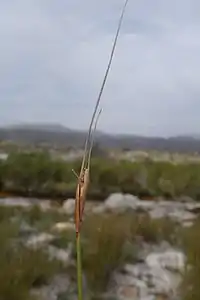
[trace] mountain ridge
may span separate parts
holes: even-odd
[[[0,140],[5,141],[12,141],[16,143],[29,144],[37,145],[43,143],[48,143],[50,146],[55,144],[62,147],[72,146],[73,147],[82,148],[87,134],[87,130],[72,129],[58,123],[22,123],[20,124],[16,124],[0,127]],[[96,134],[96,141],[104,148],[126,149],[135,150],[155,150],[177,152],[200,152],[200,139],[192,137],[194,136],[182,135],[167,138],[161,137],[148,137],[132,134],[113,134],[97,131]]]

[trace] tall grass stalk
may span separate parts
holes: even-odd
[[[83,300],[83,291],[82,274],[82,267],[81,250],[81,236],[80,232],[79,232],[76,237],[76,245],[77,261],[77,282],[78,296],[78,300]]]
[[[85,143],[84,152],[81,168],[79,176],[75,173],[78,178],[78,182],[76,192],[75,216],[76,238],[77,263],[77,280],[78,296],[78,300],[83,300],[82,272],[81,247],[81,236],[80,238],[81,224],[83,219],[83,215],[86,197],[87,192],[89,184],[90,162],[92,149],[93,147],[94,136],[96,129],[96,127],[101,110],[98,115],[94,124],[95,119],[96,115],[107,78],[110,68],[114,54],[123,18],[128,1],[129,0],[125,0],[122,11],[119,21],[118,25],[109,60],[104,77],[98,97],[96,103],[93,114],[91,120],[88,132]],[[93,124],[95,125],[93,129]]]

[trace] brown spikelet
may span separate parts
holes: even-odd
[[[83,214],[84,210],[86,197],[89,185],[89,169],[85,169],[87,170],[83,170],[82,174],[78,182],[76,192],[75,211],[75,222],[76,232],[77,234],[80,230],[81,223],[83,218]]]
[[[90,179],[89,176],[89,169],[87,168],[84,173],[84,183],[81,190],[80,200],[81,198],[80,205],[80,222],[82,222],[83,215],[85,204],[87,194],[89,186]]]
[[[80,229],[81,210],[81,198],[82,190],[84,183],[84,171],[85,173],[84,169],[80,174],[79,179],[78,177],[78,182],[76,190],[75,205],[75,221],[76,233],[78,233]]]

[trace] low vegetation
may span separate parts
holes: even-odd
[[[15,299],[16,300],[29,300],[34,298],[30,296],[30,288],[38,287],[49,282],[53,275],[57,274],[61,268],[60,264],[55,260],[50,260],[46,254],[41,250],[32,250],[27,248],[21,244],[18,240],[19,228],[16,227],[17,223],[13,224],[8,221],[4,219],[0,223],[0,245],[1,243],[0,252],[0,299],[7,300]]]
[[[183,196],[189,196],[194,199],[200,200],[200,168],[198,163],[178,164],[167,162],[155,162],[151,161],[141,162],[118,161],[104,158],[106,159],[92,159],[92,166],[91,183],[89,191],[88,198],[93,199],[103,199],[113,192],[120,192],[131,193],[143,197],[151,197],[162,196],[166,198],[175,198]],[[78,171],[80,166],[80,161],[73,162],[64,162],[60,160],[52,160],[48,153],[43,152],[39,153],[11,153],[6,161],[0,161],[0,191],[18,195],[44,197],[49,197],[63,199],[67,197],[74,197],[74,192],[76,184],[76,179],[71,170],[73,168]]]
[[[83,229],[83,265],[90,288],[93,292],[98,292],[106,289],[109,283],[109,281],[114,270],[116,270],[126,262],[133,262],[138,259],[139,251],[138,239],[145,242],[152,243],[158,243],[164,240],[169,242],[174,241],[173,238],[175,231],[175,224],[171,221],[166,219],[156,220],[151,220],[148,216],[144,215],[138,216],[132,213],[120,214],[112,214],[96,216],[92,215],[87,217],[84,222]]]
[[[93,298],[109,287],[113,272],[121,268],[126,262],[133,263],[137,261],[141,254],[144,242],[153,245],[161,243],[163,241],[167,241],[171,244],[182,248],[186,254],[187,258],[187,262],[180,291],[183,300],[200,300],[200,288],[199,284],[200,270],[200,220],[198,219],[192,227],[184,229],[168,219],[151,220],[146,213],[139,213],[127,212],[125,213],[109,213],[102,215],[87,215],[84,221],[82,234],[83,264],[84,273],[87,283],[89,289]],[[0,206],[0,290],[0,299],[7,300],[15,299],[18,300],[33,300],[33,296],[30,295],[30,290],[49,283],[54,275],[65,272],[73,278],[76,274],[72,260],[71,269],[65,269],[55,260],[51,260],[45,251],[26,248],[22,242],[20,232],[20,226],[22,222],[26,222],[30,226],[36,228],[38,233],[45,229],[46,232],[51,232],[52,227],[56,222],[67,221],[66,216],[56,210],[43,212],[35,205],[30,209],[7,207]],[[75,232],[56,232],[54,240],[50,242],[54,247],[66,249],[70,243],[75,243]],[[67,294],[63,294],[64,300]]]
[[[187,261],[185,271],[183,275],[183,281],[181,287],[181,291],[183,298],[183,300],[199,300],[200,298],[200,286],[199,282],[200,274],[200,219],[198,219],[192,227],[184,231],[182,236],[183,248],[184,249],[187,256]]]

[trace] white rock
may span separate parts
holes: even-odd
[[[65,201],[64,202],[62,208],[62,210],[66,213],[70,215],[74,213],[75,207],[75,199],[69,199]]]
[[[33,203],[31,203],[30,199],[26,198],[28,199],[24,198],[17,197],[15,198],[1,198],[0,201],[0,205],[5,206],[16,206],[25,208],[29,207],[33,205]]]
[[[148,288],[146,284],[143,280],[136,278],[133,277],[128,275],[123,275],[119,274],[115,276],[115,280],[117,285],[117,298],[122,300],[137,299],[142,299],[148,296]]]
[[[142,263],[139,263],[134,265],[130,264],[127,264],[125,265],[123,270],[128,274],[138,278],[142,278],[143,274],[145,274],[145,273],[147,269],[147,268],[146,264]]]
[[[197,216],[195,214],[182,210],[174,210],[174,211],[169,213],[168,216],[172,219],[179,222],[180,223],[192,221],[194,221]]]
[[[48,248],[48,252],[51,258],[55,258],[55,259],[59,260],[66,265],[67,264],[70,262],[71,254],[71,250],[70,246],[69,249],[58,249],[58,248],[53,246],[49,246]]]
[[[152,219],[156,219],[165,218],[167,216],[167,212],[166,208],[165,208],[158,206],[154,208],[149,212],[149,214]]]
[[[53,235],[46,233],[39,233],[41,234],[31,236],[26,243],[27,246],[29,247],[36,248],[44,245],[45,244],[46,244],[52,241],[55,237]]]
[[[66,231],[70,231],[70,230],[74,231],[75,228],[73,223],[67,222],[59,222],[55,224],[54,225],[52,228],[52,230],[59,231],[59,232]]]
[[[146,260],[146,264],[150,267],[156,267],[164,269],[167,269],[180,272],[183,271],[185,264],[185,256],[182,252],[178,251],[171,249],[173,250],[168,250],[163,253],[152,253],[147,256]]]
[[[154,209],[154,206],[155,208],[158,204],[154,201],[140,200],[142,201],[138,201],[137,204],[137,209],[141,209],[145,211],[148,211]]]
[[[168,202],[170,203],[160,203],[156,205],[149,213],[149,214],[152,219],[158,219],[168,217],[175,221],[179,222],[180,223],[188,221],[194,221],[194,220],[196,217],[196,215],[184,209],[184,205],[181,203],[172,203]]]
[[[101,205],[95,206],[93,207],[92,212],[92,213],[97,214],[101,214],[105,212],[106,211],[106,207],[105,206],[100,204]]]
[[[200,203],[185,203],[184,208],[188,211],[193,213],[198,214],[200,213]]]
[[[51,201],[49,200],[43,200],[42,202],[41,200],[38,204],[38,205],[41,210],[45,212],[52,209]]]
[[[146,286],[151,287],[150,289],[157,293],[161,293],[168,294],[171,289],[171,285],[170,278],[166,273],[164,270],[159,267],[155,266],[150,266],[143,264],[136,264],[138,265],[130,266],[132,265],[127,265],[125,269],[127,273],[137,278],[139,278],[144,282]],[[150,292],[150,290],[148,290],[148,295]]]
[[[145,263],[139,263],[134,265],[130,264],[126,264],[123,269],[123,273],[121,273],[116,276],[116,280],[117,286],[122,287],[119,291],[125,296],[126,292],[135,291],[130,289],[126,289],[126,287],[134,286],[137,287],[137,297],[132,299],[151,299],[152,295],[155,296],[152,298],[156,300],[155,295],[161,294],[165,295],[171,299],[172,295],[176,295],[177,288],[181,281],[181,277],[180,273],[184,268],[185,261],[185,257],[183,253],[179,251],[173,249],[169,249],[164,252],[154,252],[149,254],[146,258]],[[129,298],[125,297],[124,296],[124,300],[129,300]]]
[[[114,193],[115,194],[111,194],[105,201],[105,207],[111,209],[126,209],[130,208],[132,209],[136,209],[136,206],[139,200],[138,198],[132,195],[128,194]]]

